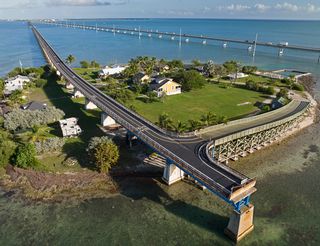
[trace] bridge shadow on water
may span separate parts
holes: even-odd
[[[215,211],[210,211],[194,205],[182,200],[173,198],[170,194],[170,189],[175,187],[168,187],[168,191],[162,188],[158,183],[163,181],[161,181],[150,178],[133,179],[130,178],[126,180],[118,180],[118,184],[122,195],[135,200],[147,199],[151,201],[161,205],[165,211],[179,217],[184,220],[195,225],[215,234],[219,238],[225,240],[224,230],[228,223],[229,218],[215,213]],[[185,185],[193,185],[191,184],[182,184]]]
[[[104,134],[102,130],[98,126],[100,120],[99,111],[97,110],[84,110],[84,104],[80,103],[83,99],[75,101],[72,100],[72,95],[63,89],[63,85],[60,83],[58,83],[58,78],[55,76],[50,76],[48,79],[48,83],[44,86],[43,90],[47,97],[50,103],[57,108],[61,109],[65,114],[65,118],[74,117],[78,118],[78,123],[84,132],[78,138],[72,139],[67,139],[62,151],[67,155],[66,159],[70,157],[75,158],[82,167],[85,167],[91,169],[95,169],[88,160],[88,158],[85,150],[87,146],[87,144],[91,137],[96,136],[103,136]],[[62,136],[60,128],[58,124],[55,124],[55,129],[52,133],[58,136]]]

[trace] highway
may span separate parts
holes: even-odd
[[[224,165],[210,162],[201,157],[201,149],[209,140],[196,136],[182,137],[169,135],[164,131],[134,112],[128,109],[87,82],[75,73],[58,55],[42,36],[36,28],[32,26],[33,31],[47,59],[61,74],[64,78],[75,86],[81,93],[125,128],[159,153],[176,164],[180,168],[193,177],[213,192],[225,200],[234,203],[238,202],[246,197],[255,191],[254,185],[256,181]],[[263,123],[252,121],[251,123],[239,126],[236,130],[234,127],[224,129],[224,134],[229,134],[256,126]],[[303,106],[300,105],[283,114],[278,115],[276,114],[267,121],[276,121],[285,117],[293,114]],[[232,195],[237,192],[236,198]],[[210,138],[215,138],[211,134]]]

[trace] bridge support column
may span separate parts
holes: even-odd
[[[184,177],[184,172],[171,162],[172,161],[167,160],[167,162],[164,171],[162,179],[170,186],[170,185],[179,181],[183,179]]]
[[[85,109],[87,110],[94,109],[98,108],[94,103],[89,100],[90,99],[85,98]]]
[[[72,95],[76,98],[84,97],[84,96],[80,91],[75,88],[74,89],[74,93],[73,94],[75,95]]]
[[[104,112],[102,112],[101,117],[101,125],[104,126],[108,126],[115,125],[116,123],[116,121],[107,114]]]
[[[225,230],[225,234],[233,240],[237,242],[239,241],[248,234],[254,229],[253,221],[254,207],[252,204],[247,204],[249,205],[244,206],[239,210],[241,211],[234,210],[229,220],[228,226]]]
[[[74,89],[75,88],[73,84],[67,81],[65,85],[65,88],[68,89]]]

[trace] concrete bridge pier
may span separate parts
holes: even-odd
[[[163,175],[162,180],[170,186],[172,184],[182,180],[184,177],[184,172],[175,165],[174,165],[172,161],[168,160],[167,160]]]
[[[85,97],[78,89],[74,88],[73,96],[74,98],[78,98]]]
[[[107,114],[108,113],[102,112],[101,115],[101,125],[104,126],[108,126],[115,125],[116,123],[116,121]]]
[[[75,88],[73,84],[67,81],[66,80],[65,87],[67,89],[74,89]]]
[[[87,98],[85,98],[85,109],[88,110],[93,109],[97,109],[98,107],[92,102]]]
[[[254,211],[254,207],[253,205],[249,203],[241,208],[239,211],[235,210],[234,209],[233,213],[230,218],[229,221],[228,225],[224,232],[229,237],[236,242],[240,241],[243,238],[248,234],[254,229],[253,220]]]

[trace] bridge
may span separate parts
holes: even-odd
[[[258,42],[257,39],[252,41],[248,40],[243,40],[231,38],[222,38],[203,35],[195,35],[182,33],[166,32],[155,31],[149,30],[145,30],[138,28],[131,29],[129,28],[121,28],[113,26],[97,26],[73,24],[60,22],[41,22],[41,23],[59,26],[99,31],[110,32],[114,34],[118,33],[119,34],[136,35],[140,38],[144,34],[148,37],[159,37],[157,38],[169,37],[172,41],[176,38],[181,42],[183,41],[189,43],[191,39],[196,40],[200,40],[202,44],[207,44],[207,41],[215,41],[222,42],[225,49],[229,43],[235,43],[239,44],[248,45],[248,51],[252,52],[254,57],[256,50],[256,46],[260,46],[274,48],[278,49],[279,56],[283,55],[285,49],[316,53],[319,54],[318,63],[320,62],[320,47],[312,47],[297,45],[293,45],[286,43],[281,43],[275,44],[271,42]]]
[[[158,127],[116,101],[96,88],[76,74],[59,56],[36,28],[32,25],[32,29],[39,44],[46,58],[51,66],[56,70],[58,75],[64,77],[69,85],[73,87],[75,95],[80,95],[86,97],[86,108],[93,108],[98,107],[103,111],[102,116],[102,125],[110,121],[120,123],[128,132],[129,138],[134,136],[149,146],[162,156],[166,158],[167,164],[164,171],[163,180],[169,185],[182,179],[186,175],[190,176],[202,186],[209,190],[229,204],[233,206],[234,210],[225,233],[235,240],[239,240],[253,230],[253,211],[254,207],[250,202],[250,197],[256,190],[255,186],[256,180],[248,177],[214,159],[210,153],[215,145],[206,138],[194,133],[182,136],[172,132],[168,132]],[[262,127],[268,125],[272,128],[272,124],[281,124],[282,120],[289,118],[293,120],[302,115],[308,107],[308,103],[302,102],[297,102],[296,105],[281,111],[281,113],[274,112],[263,120],[261,118],[249,120],[244,124],[228,124],[223,127],[220,126],[222,130],[209,136],[210,139],[218,139],[222,137],[231,135],[252,129]],[[223,131],[223,136],[219,135]]]

